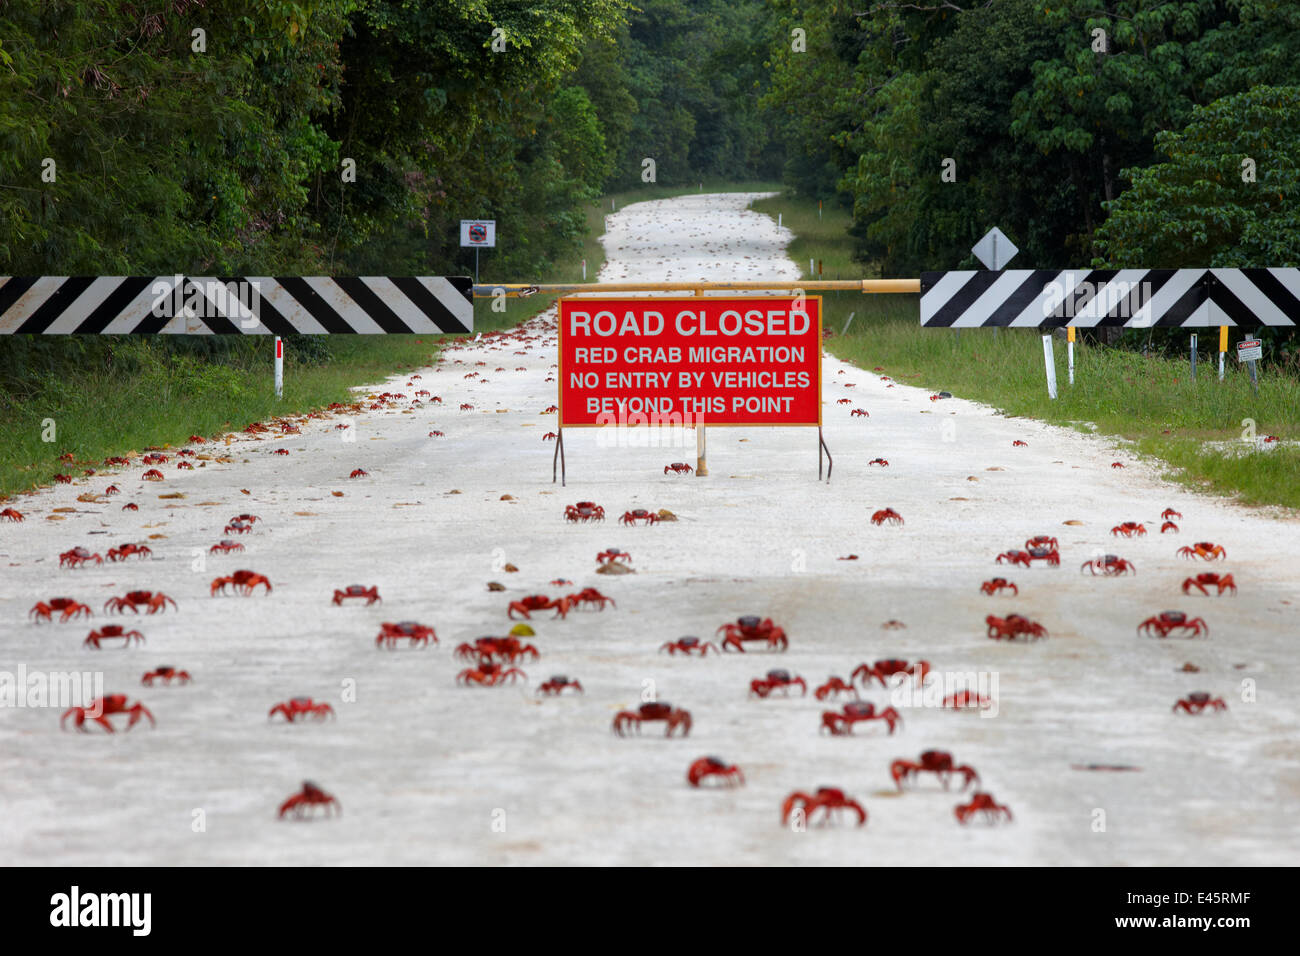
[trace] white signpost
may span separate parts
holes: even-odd
[[[483,248],[495,248],[496,230],[496,224],[494,220],[461,220],[460,227],[460,247],[475,247],[475,283],[478,283],[478,249]]]

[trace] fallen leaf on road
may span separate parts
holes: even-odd
[[[47,516],[45,520],[58,521],[67,520],[61,515],[56,515],[52,514]]]
[[[155,533],[148,536],[149,539],[163,539],[168,537],[167,535],[159,533]]]
[[[332,496],[337,497],[343,497],[344,493],[340,491],[331,491]]]
[[[161,494],[157,497],[161,499],[182,499],[186,497],[184,493],[168,493],[166,494]]]
[[[504,566],[503,570],[508,573],[516,573],[520,570],[516,566],[510,563],[508,563]]]
[[[955,501],[968,501],[972,499],[970,499],[963,497],[953,497],[948,500]]]
[[[500,500],[505,501],[510,501],[515,500],[513,496],[509,494],[505,494],[500,497],[499,501]]]
[[[52,509],[55,513],[76,513],[77,509],[70,507],[60,507]]]
[[[307,511],[297,511],[292,514],[299,516],[314,516],[318,514],[313,512]]]
[[[978,477],[974,476],[968,476],[966,480],[975,482],[979,481]]]
[[[504,585],[498,582],[488,582],[487,587],[489,591],[496,592],[506,591],[506,589]]]
[[[1075,519],[1071,519],[1063,522],[1064,525],[1079,526],[1085,524],[1080,520]]]
[[[1001,467],[997,466],[992,466],[985,469],[987,471],[1005,471],[1005,469]]]

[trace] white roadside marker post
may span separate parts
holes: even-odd
[[[1220,382],[1224,381],[1225,367],[1225,357],[1227,349],[1228,331],[1228,326],[1220,326],[1218,377]]]
[[[277,399],[282,398],[283,388],[283,342],[281,336],[276,336],[275,341],[274,384],[275,390],[275,395]]]
[[[1197,354],[1197,335],[1193,333],[1190,337],[1190,354],[1191,370],[1190,375],[1193,382],[1196,380]]]
[[[1057,385],[1054,361],[1054,357],[1051,334],[1042,335],[1049,397],[1054,400],[1057,398]]]

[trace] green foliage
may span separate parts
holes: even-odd
[[[1295,267],[1300,263],[1300,87],[1259,87],[1242,94],[1220,98],[1207,106],[1195,108],[1184,129],[1157,133],[1156,146],[1169,160],[1124,173],[1132,178],[1132,187],[1118,199],[1105,205],[1110,215],[1095,235],[1100,255],[1094,262],[1095,267]],[[1246,177],[1243,164],[1254,163],[1254,173]]]

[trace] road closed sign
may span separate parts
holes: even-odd
[[[619,299],[570,298],[560,300],[559,361],[559,422],[561,426],[706,424],[710,426],[821,425],[821,297],[712,297]]]

